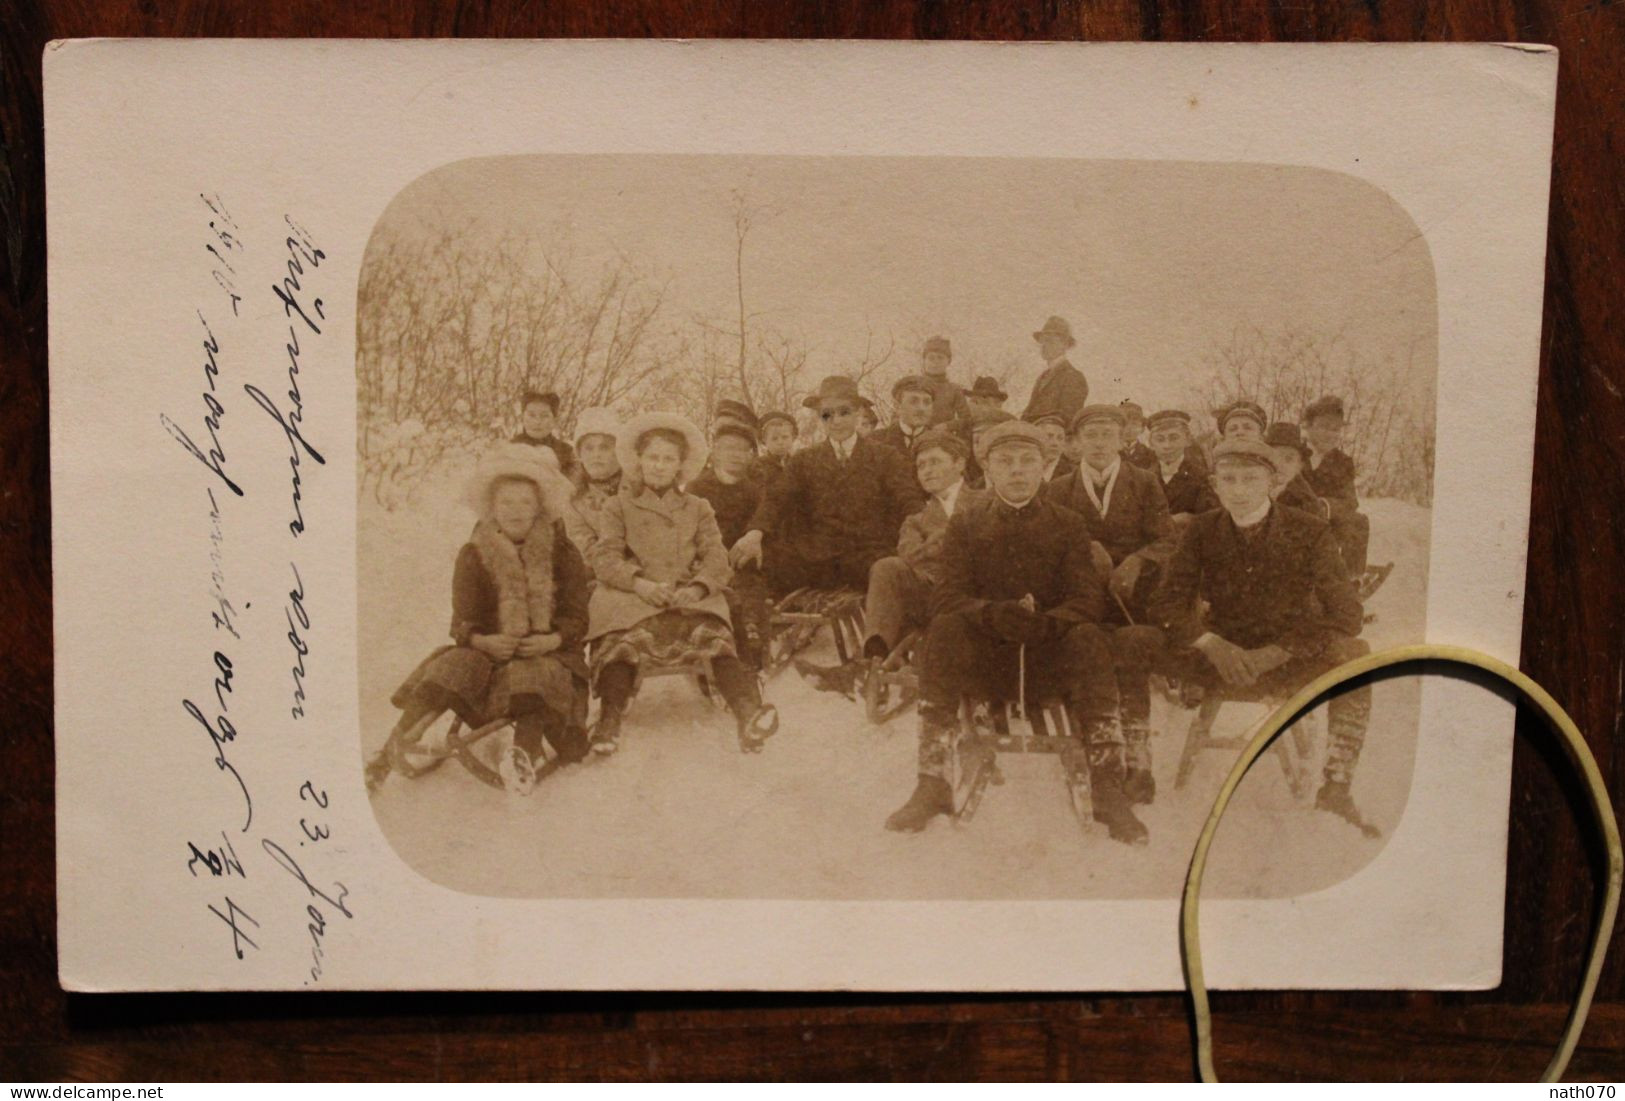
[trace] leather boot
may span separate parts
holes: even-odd
[[[937,776],[923,775],[918,778],[917,786],[907,802],[886,820],[886,829],[903,832],[917,832],[923,830],[936,815],[953,813],[952,790],[946,781]]]
[[[1149,804],[1153,802],[1157,789],[1151,767],[1150,742],[1150,731],[1143,721],[1127,720],[1123,725],[1125,748],[1125,769],[1123,788],[1126,797],[1131,804]]]
[[[1373,838],[1382,836],[1380,830],[1364,820],[1352,799],[1348,783],[1327,779],[1317,793],[1315,808],[1335,815],[1358,827],[1365,836]]]
[[[604,755],[613,754],[618,748],[622,716],[619,709],[610,706],[606,703],[602,706],[599,718],[594,727],[591,740],[591,749],[595,754]]]
[[[1094,820],[1106,825],[1110,837],[1114,840],[1133,845],[1146,845],[1150,839],[1148,829],[1135,815],[1124,787],[1124,747],[1115,737],[1107,721],[1084,726]]]

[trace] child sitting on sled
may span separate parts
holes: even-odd
[[[618,743],[622,716],[644,663],[668,664],[697,657],[709,658],[715,685],[737,721],[740,748],[754,753],[777,728],[777,711],[762,702],[756,676],[739,661],[724,593],[731,576],[728,557],[711,504],[683,488],[703,467],[708,453],[702,433],[687,417],[654,411],[634,418],[622,428],[617,442],[622,469],[638,473],[639,490],[610,498],[603,513],[603,529],[590,557],[597,584],[590,601],[591,672],[602,705],[592,748],[611,753]]]
[[[507,789],[519,795],[532,789],[544,739],[566,763],[586,757],[586,668],[582,646],[588,619],[588,578],[583,560],[559,522],[571,494],[571,484],[529,446],[507,442],[481,460],[466,489],[467,502],[480,519],[457,557],[452,577],[452,645],[438,648],[414,670],[392,696],[392,703],[403,711],[402,730],[426,712],[450,709],[471,728],[505,717],[515,720],[513,742],[497,766]]]

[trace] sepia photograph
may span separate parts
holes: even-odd
[[[377,825],[400,860],[434,884],[471,895],[563,899],[1040,900],[1173,899],[1217,788],[1256,724],[1306,683],[1354,656],[1426,638],[1439,342],[1433,259],[1420,228],[1387,192],[1344,172],[1280,164],[1068,158],[625,155],[494,156],[452,161],[407,184],[380,214],[362,256],[355,302],[357,643],[361,770]],[[1386,678],[1322,701],[1291,726],[1243,786],[1216,846],[1208,896],[1279,899],[1347,880],[1380,855],[1409,799],[1421,712],[1417,681]]]

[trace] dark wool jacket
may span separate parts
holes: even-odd
[[[561,644],[556,654],[572,671],[585,678],[587,674],[582,643],[588,627],[589,574],[579,551],[566,535],[561,522],[553,525],[554,544],[552,555],[555,588],[552,630],[561,636]],[[455,562],[452,586],[453,612],[450,633],[457,646],[468,646],[473,634],[494,634],[499,632],[497,583],[482,563],[477,547],[471,542],[463,546]]]
[[[1152,468],[1152,473],[1161,485],[1171,514],[1201,513],[1220,507],[1218,500],[1210,485],[1208,470],[1199,457],[1199,450],[1192,448],[1197,454],[1187,453],[1172,478],[1163,483],[1159,465]]]
[[[747,477],[731,485],[723,483],[711,468],[707,468],[686,487],[688,492],[709,502],[714,512],[724,545],[730,547],[749,530],[752,518],[760,506],[763,496],[763,483],[753,477]]]
[[[1086,522],[1091,539],[1103,543],[1115,566],[1136,552],[1151,561],[1164,562],[1172,555],[1177,542],[1167,502],[1157,476],[1125,461],[1121,461],[1106,516],[1102,517],[1081,481],[1088,475],[1078,470],[1049,484],[1043,492],[1047,498],[1079,514]]]
[[[1357,636],[1362,628],[1362,608],[1328,524],[1306,512],[1274,505],[1249,542],[1223,508],[1194,516],[1164,570],[1162,582],[1150,601],[1149,613],[1175,646],[1188,646],[1207,630],[1241,647],[1251,649],[1270,644],[1280,645],[1298,657],[1314,657],[1336,638]],[[1199,599],[1210,605],[1205,620],[1198,615]]]
[[[840,462],[828,440],[792,455],[783,474],[769,485],[750,527],[771,536],[785,533],[786,524],[793,530],[799,553],[807,561],[826,561],[851,553],[893,554],[903,519],[926,503],[911,466],[896,450],[859,437],[848,460]]]
[[[1329,509],[1326,503],[1311,487],[1301,471],[1277,495],[1276,500],[1283,505],[1301,510],[1322,519],[1329,518]]]
[[[929,425],[936,425],[955,420],[968,419],[970,411],[968,401],[962,388],[948,379],[945,375],[940,377],[921,374],[933,392],[934,402]]]
[[[520,443],[535,447],[549,447],[557,456],[559,471],[567,476],[574,475],[576,461],[573,449],[570,444],[551,434],[539,439],[530,436],[522,430],[511,438],[511,442]]]
[[[1106,607],[1105,583],[1092,568],[1087,528],[1081,516],[1041,496],[1016,510],[992,494],[969,501],[961,499],[943,537],[940,580],[931,597],[932,616],[961,612],[977,613],[991,601],[1018,600],[1030,593],[1035,597],[1036,609],[1066,623],[1100,623]]]
[[[1021,416],[1023,420],[1034,421],[1044,413],[1059,413],[1067,425],[1071,425],[1072,419],[1088,401],[1089,385],[1084,375],[1064,358],[1042,371],[1035,384],[1029,402]]]
[[[1323,456],[1317,469],[1308,462],[1304,464],[1302,474],[1317,495],[1328,500],[1344,499],[1350,502],[1357,502],[1354,460],[1340,449],[1334,449]]]

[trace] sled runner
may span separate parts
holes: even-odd
[[[1361,576],[1356,580],[1358,598],[1363,604],[1380,588],[1394,568],[1394,564],[1390,562],[1382,565],[1368,566]]]
[[[1288,696],[1261,695],[1226,685],[1208,685],[1189,726],[1174,780],[1175,790],[1182,788],[1189,779],[1199,755],[1205,750],[1225,750],[1237,752],[1245,748],[1269,716]],[[1313,797],[1318,756],[1324,743],[1316,711],[1304,714],[1277,738],[1271,747],[1294,798],[1302,801]],[[1213,737],[1212,727],[1226,702],[1261,703],[1264,709],[1261,715],[1236,736]]]
[[[383,747],[368,760],[365,766],[365,781],[368,792],[376,791],[392,772],[409,779],[416,779],[437,769],[449,759],[456,758],[469,773],[490,786],[503,790],[505,785],[494,760],[489,760],[475,748],[488,737],[514,725],[511,718],[498,719],[477,727],[468,727],[448,709],[403,714]],[[558,756],[552,754],[535,766],[535,780],[540,781],[559,767],[562,762]],[[436,734],[441,722],[449,716],[450,724],[442,737]]]
[[[919,677],[913,666],[916,651],[921,640],[921,631],[913,631],[905,635],[887,656],[871,666],[863,685],[863,690],[867,719],[875,725],[883,724],[912,705],[919,697]]]
[[[1027,719],[1029,733],[1021,733],[1011,720],[1020,721],[1007,703],[965,702],[961,709],[961,730],[954,756],[955,822],[966,825],[974,818],[989,785],[1005,782],[999,767],[1000,754],[1021,753],[1055,754],[1060,761],[1073,812],[1086,833],[1094,832],[1093,801],[1085,747],[1074,737],[1064,706],[1057,700],[1034,709]]]
[[[792,592],[776,603],[771,616],[771,636],[763,665],[763,673],[769,678],[781,671],[815,640],[819,630],[827,626],[832,634],[839,660],[844,663],[862,653],[864,626],[863,613],[864,593],[851,589],[828,590],[804,588]]]

